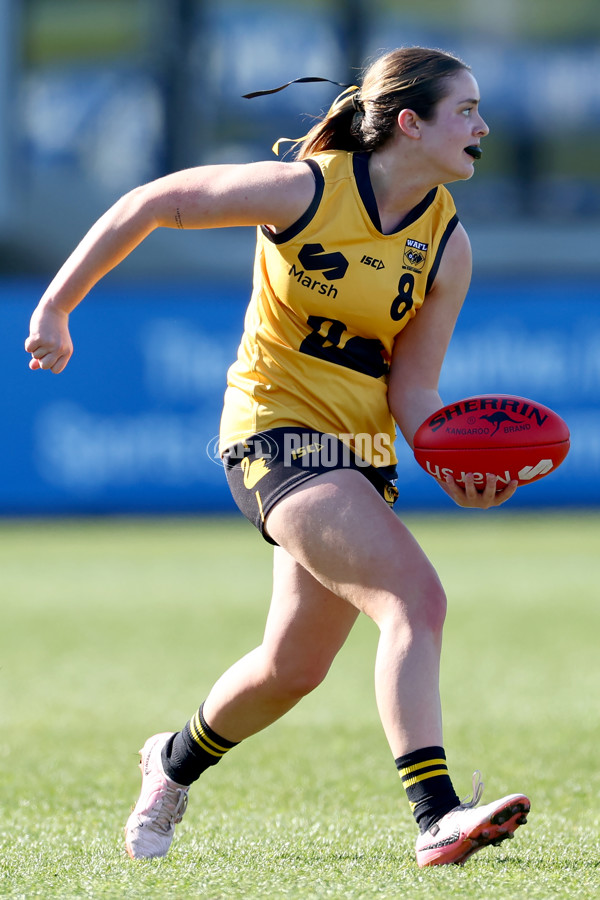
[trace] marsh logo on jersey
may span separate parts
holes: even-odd
[[[305,270],[321,271],[326,279],[330,281],[343,278],[348,268],[349,263],[345,256],[339,251],[330,252],[326,252],[321,244],[317,243],[304,244],[298,255],[298,259]]]
[[[295,278],[298,283],[312,291],[336,299],[338,291],[331,282],[343,278],[348,268],[349,262],[340,251],[326,252],[321,244],[317,243],[304,245],[298,254],[298,259],[302,267],[298,269],[293,263],[288,273],[290,277]],[[320,271],[327,282],[321,281],[306,274],[310,271]]]
[[[423,270],[429,245],[412,239],[407,239],[404,252],[404,267],[415,272],[420,272]]]

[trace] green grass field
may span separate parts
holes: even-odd
[[[280,722],[236,749],[192,789],[189,808],[167,859],[131,862],[122,850],[122,828],[139,789],[138,749],[151,732],[181,728],[224,668],[260,640],[270,589],[271,550],[240,517],[229,520],[10,522],[0,523],[0,804],[0,897],[201,898],[208,900],[310,898],[597,898],[600,894],[600,770],[597,757],[600,717],[600,602],[600,515],[540,516],[458,512],[447,517],[408,519],[441,574],[450,598],[442,672],[447,755],[459,795],[470,794],[472,770],[481,769],[486,786],[484,800],[522,789],[533,799],[530,820],[512,841],[482,852],[462,867],[418,870],[412,856],[416,831],[377,718],[371,682],[377,633],[370,621],[360,621],[324,684]]]

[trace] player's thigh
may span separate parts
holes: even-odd
[[[314,479],[283,497],[270,512],[265,525],[272,538],[329,590],[375,618],[375,606],[382,608],[395,599],[401,599],[404,605],[421,604],[423,611],[427,611],[427,597],[436,608],[443,603],[443,592],[436,573],[417,541],[369,482],[358,471],[339,469]]]

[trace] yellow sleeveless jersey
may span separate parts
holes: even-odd
[[[452,197],[445,187],[434,188],[405,218],[394,233],[383,235],[368,171],[368,154],[329,150],[307,160],[315,175],[316,191],[309,209],[293,226],[276,235],[265,227],[258,228],[253,290],[236,362],[229,368],[221,426],[220,451],[249,435],[285,425],[336,434],[368,463],[379,467],[397,462],[393,447],[397,431],[387,401],[389,365],[395,338],[419,311],[435,278],[446,242],[458,222]]]

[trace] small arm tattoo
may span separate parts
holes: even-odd
[[[176,210],[175,216],[175,220],[176,224],[179,229],[183,229],[184,228],[181,215],[180,210],[178,207]]]

